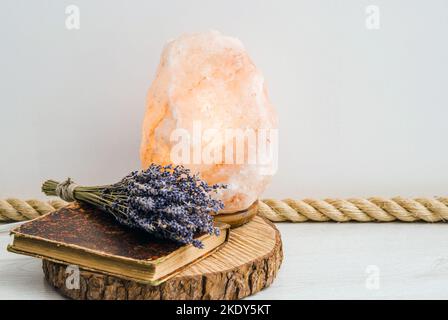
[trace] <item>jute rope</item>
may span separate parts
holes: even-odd
[[[315,221],[320,222],[330,221],[345,222],[351,221],[366,222],[371,222],[375,221],[382,222],[398,221],[411,222],[417,221],[436,222],[448,220],[448,197],[420,198],[413,199],[400,197],[390,198],[371,197],[373,198],[331,199],[320,200],[310,199],[299,200],[289,199],[282,200],[266,199],[259,201],[259,214],[274,222],[280,222],[284,221],[295,222]],[[65,206],[67,202],[60,200],[43,201],[34,199],[26,201],[12,198],[0,201],[0,222],[22,221],[34,218]]]
[[[274,222],[287,221],[295,222],[314,221],[322,222],[329,221],[346,222],[350,221],[367,222],[377,221],[384,222],[397,221],[412,222],[417,221],[436,222],[448,220],[448,197],[422,198],[417,198],[413,199],[400,197],[396,197],[391,199],[378,197],[373,197],[366,199],[362,198],[342,199],[331,199],[319,200],[311,199],[297,200],[289,199],[283,200],[267,199],[261,200],[259,213]]]
[[[25,201],[20,199],[12,198],[4,200],[0,200],[0,222],[24,221],[25,220],[33,219],[39,216],[53,211],[67,205],[67,202],[57,199],[53,200],[45,201],[34,199]]]

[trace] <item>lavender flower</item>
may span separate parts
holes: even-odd
[[[72,188],[71,198],[92,204],[113,215],[117,221],[132,228],[141,229],[157,237],[170,240],[184,244],[192,244],[200,249],[204,245],[198,240],[193,238],[200,233],[219,234],[219,229],[213,227],[213,221],[212,214],[224,208],[223,202],[213,198],[213,193],[226,186],[222,185],[209,185],[204,181],[200,179],[198,174],[192,174],[189,169],[182,166],[163,166],[152,164],[148,169],[141,171],[134,171],[115,184],[99,187],[80,187]],[[60,183],[50,180],[43,184],[43,191],[48,195],[66,195],[68,187],[61,191]]]

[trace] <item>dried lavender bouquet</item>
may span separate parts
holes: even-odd
[[[43,183],[42,190],[47,196],[58,196],[67,201],[77,201],[87,203],[113,215],[118,222],[130,227],[143,230],[159,238],[170,240],[184,244],[192,244],[196,247],[203,248],[202,243],[193,237],[200,233],[219,234],[219,229],[213,227],[213,214],[222,209],[225,205],[220,201],[213,198],[213,194],[226,186],[222,185],[209,185],[199,178],[198,174],[192,174],[189,169],[182,166],[163,166],[152,164],[145,170],[132,172],[117,183],[109,185],[88,187],[76,185],[70,178],[61,183],[53,180],[49,180]]]

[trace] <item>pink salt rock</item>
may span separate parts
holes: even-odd
[[[276,169],[277,135],[278,120],[276,112],[269,100],[263,76],[253,63],[239,40],[222,35],[214,30],[209,32],[184,35],[168,43],[163,51],[155,79],[148,92],[146,113],[144,117],[140,155],[143,169],[153,163],[166,164],[170,163],[181,164],[200,174],[209,184],[223,183],[229,187],[218,195],[225,203],[223,214],[247,209],[262,193],[270,181]],[[238,149],[238,139],[227,133],[236,131],[247,133],[242,149]],[[272,155],[264,157],[258,154],[260,147],[260,140]],[[252,132],[256,133],[257,143],[247,137],[253,137]],[[259,136],[262,131],[266,134],[263,139]],[[258,155],[254,161],[254,154]]]

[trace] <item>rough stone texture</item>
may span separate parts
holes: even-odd
[[[153,300],[190,299],[197,300],[220,299],[240,299],[253,294],[270,285],[274,279],[280,267],[283,257],[281,238],[279,232],[272,223],[257,216],[253,221],[241,227],[232,230],[231,239],[225,247],[211,256],[188,268],[175,277],[158,286],[151,286],[136,282],[85,270],[81,270],[80,281],[80,289],[67,289],[65,284],[67,276],[64,265],[43,260],[43,268],[46,280],[64,295],[73,299],[114,300]]]
[[[166,164],[171,163],[183,164],[201,175],[208,183],[227,183],[229,188],[220,195],[226,206],[222,213],[234,212],[246,209],[258,198],[270,181],[276,165],[270,160],[262,164],[258,158],[255,164],[250,164],[248,157],[257,147],[244,145],[244,163],[237,162],[235,148],[233,162],[225,161],[226,146],[236,143],[236,139],[226,138],[225,130],[230,129],[253,130],[278,128],[278,121],[276,112],[269,100],[263,76],[253,63],[239,40],[224,36],[217,32],[211,31],[203,33],[184,35],[168,43],[164,49],[156,76],[148,93],[146,113],[144,119],[140,154],[142,165],[145,169],[150,163]],[[185,129],[190,136],[190,154],[187,161],[179,161],[170,156],[173,146],[180,143],[181,138],[169,139],[175,129]],[[194,155],[194,150],[209,151],[213,162],[208,161],[201,155],[198,162]],[[195,139],[194,127],[199,128],[195,124],[200,123],[199,139]],[[269,138],[264,140],[269,148],[273,144]],[[208,129],[216,130],[215,134],[206,135]],[[219,149],[222,157],[217,156]]]

